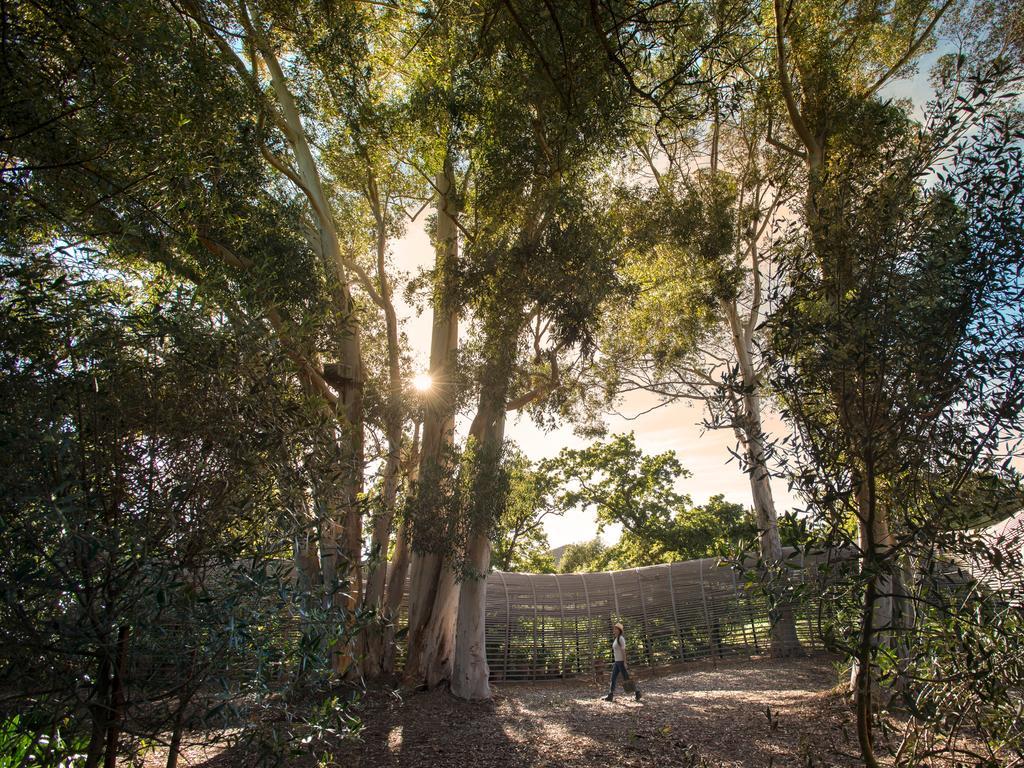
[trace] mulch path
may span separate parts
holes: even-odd
[[[335,754],[339,765],[400,768],[482,766],[489,768],[553,768],[600,765],[625,766],[724,766],[739,768],[823,765],[858,766],[851,710],[836,686],[838,679],[831,657],[816,657],[790,661],[753,660],[693,665],[641,676],[642,701],[638,702],[620,692],[611,704],[600,699],[607,690],[594,681],[567,681],[497,686],[492,703],[462,703],[442,691],[414,694],[407,698],[373,697],[367,703],[363,740]]]
[[[359,740],[337,746],[331,760],[319,763],[354,768],[578,768],[597,766],[768,768],[859,765],[852,712],[841,690],[833,657],[823,655],[793,660],[752,659],[687,664],[668,670],[640,672],[641,702],[619,692],[613,703],[602,701],[607,681],[575,680],[495,686],[493,702],[463,703],[443,691],[398,694],[387,690],[370,691],[362,702],[360,715],[366,725]],[[252,764],[250,759],[229,749],[183,753],[180,765],[225,768]],[[290,760],[289,766],[304,766],[307,760]]]

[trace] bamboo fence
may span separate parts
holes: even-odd
[[[756,589],[748,588],[735,568],[722,565],[718,559],[710,558],[616,571],[579,574],[534,574],[494,572],[488,577],[486,611],[486,651],[492,679],[502,681],[550,679],[594,672],[607,667],[612,624],[618,620],[624,624],[631,667],[646,667],[702,658],[766,653],[770,626],[767,604]],[[793,606],[799,639],[805,648],[822,647],[819,625],[820,590],[805,590]],[[789,552],[793,581],[801,584],[817,578],[818,567],[824,558]]]

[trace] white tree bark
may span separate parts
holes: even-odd
[[[441,568],[430,618],[423,632],[422,670],[428,688],[434,688],[450,680],[455,646],[455,632],[461,588],[456,573],[445,563]]]
[[[477,527],[471,531],[467,549],[467,564],[472,571],[463,579],[459,601],[455,651],[451,680],[451,691],[457,697],[469,700],[489,699],[491,695],[489,684],[489,669],[486,658],[485,628],[486,582],[490,567],[491,544],[488,537],[489,529],[488,521],[477,521]],[[506,413],[505,392],[508,386],[497,383],[493,388],[485,386],[481,395],[480,410],[469,433],[478,441],[483,457],[499,456],[504,437]],[[499,467],[493,466],[484,471],[497,471]]]
[[[361,392],[362,366],[359,329],[356,322],[348,275],[332,210],[295,101],[276,55],[260,29],[252,23],[241,4],[243,24],[269,72],[273,91],[280,114],[278,122],[295,160],[296,168],[291,170],[281,161],[274,163],[270,153],[265,154],[306,196],[319,232],[318,244],[334,280],[332,289],[337,326],[334,342],[338,360],[339,415],[343,416],[338,435],[345,449],[341,476],[340,523],[331,509],[324,512],[331,517],[321,523],[322,553],[326,552],[334,570],[339,559],[345,563],[348,584],[346,606],[351,612],[359,604],[362,588],[361,554],[362,522],[358,501],[362,478],[362,411]],[[352,648],[338,649],[334,657],[334,669],[341,673],[347,672],[355,660]],[[333,585],[338,577],[325,569],[324,577]]]
[[[735,430],[744,450],[759,536],[759,545],[762,558],[771,568],[782,569],[783,555],[776,510],[772,492],[764,434],[761,401],[759,391],[760,383],[753,357],[753,336],[754,322],[741,322],[735,301],[730,302],[722,300],[721,307],[728,321],[739,366],[741,395],[739,400],[740,410],[735,416]],[[793,609],[783,602],[770,618],[771,656],[784,657],[799,653],[800,649]],[[754,320],[757,309],[755,305],[751,315]],[[755,258],[754,267],[759,268]]]
[[[485,630],[486,585],[490,562],[491,544],[484,532],[473,535],[469,545],[467,556],[470,566],[477,572],[474,576],[463,581],[459,601],[455,653],[451,678],[451,692],[457,697],[468,700],[482,700],[492,698],[489,683],[489,669],[486,657]]]

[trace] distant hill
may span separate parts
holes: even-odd
[[[556,568],[558,568],[563,555],[566,549],[573,544],[565,544],[553,549],[549,553],[553,560]]]

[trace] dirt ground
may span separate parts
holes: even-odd
[[[763,768],[859,765],[851,711],[836,687],[838,677],[832,657],[820,656],[788,661],[762,659],[693,664],[639,674],[643,699],[638,702],[620,692],[611,704],[601,699],[605,692],[594,679],[496,686],[492,703],[462,703],[443,691],[401,695],[383,690],[371,692],[363,702],[361,715],[366,725],[359,741],[340,745],[323,765],[369,768],[479,767],[484,768],[550,768],[594,766],[721,766],[731,768]],[[226,768],[252,763],[233,750],[186,750],[179,765]],[[289,765],[317,764],[300,758]]]
[[[403,701],[379,702],[380,708],[367,712],[367,728],[361,744],[335,756],[342,765],[373,767],[478,766],[547,768],[603,765],[628,766],[808,766],[808,753],[825,759],[813,765],[857,765],[852,719],[841,695],[832,692],[838,679],[831,658],[819,657],[790,662],[764,660],[694,665],[673,671],[641,676],[641,702],[620,692],[611,704],[601,699],[605,692],[594,680],[498,686],[493,704],[460,703],[443,692],[420,694]]]

